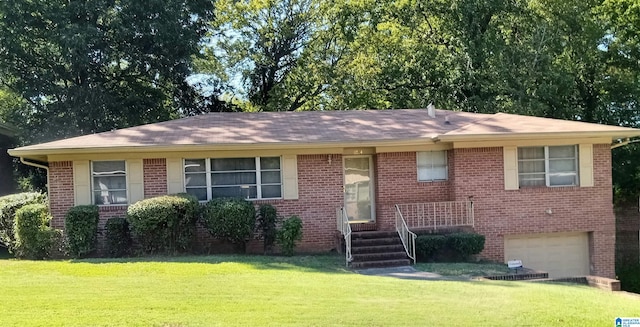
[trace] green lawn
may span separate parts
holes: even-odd
[[[206,257],[152,258],[121,260],[41,261],[0,260],[0,326],[298,326],[579,326],[612,326],[615,317],[640,317],[640,299],[577,285],[482,281],[464,282],[411,280],[359,275],[343,269],[343,258],[336,256],[303,256],[291,258],[250,256],[210,256]]]

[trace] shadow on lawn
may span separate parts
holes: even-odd
[[[158,256],[133,257],[119,258],[97,258],[75,259],[70,260],[71,263],[82,263],[99,264],[122,263],[152,262],[163,263],[191,263],[212,264],[233,263],[249,265],[256,269],[313,271],[329,273],[350,274],[355,273],[344,266],[344,258],[342,255],[330,254],[296,255],[291,257],[271,255],[220,254],[219,255]]]

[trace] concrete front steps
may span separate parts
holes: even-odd
[[[353,269],[359,269],[406,266],[412,263],[407,256],[403,246],[401,240],[396,231],[360,231],[352,233],[352,261],[349,266]]]

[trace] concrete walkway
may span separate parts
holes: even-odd
[[[403,266],[399,267],[379,268],[361,269],[363,270],[355,270],[355,272],[364,275],[381,276],[398,278],[402,279],[423,280],[457,281],[471,281],[470,277],[466,276],[443,276],[435,273],[420,271],[416,270],[413,266]]]

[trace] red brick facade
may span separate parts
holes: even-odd
[[[589,232],[591,274],[607,277],[614,277],[615,221],[612,205],[611,182],[611,160],[609,144],[602,144],[593,147],[594,187],[529,188],[518,190],[504,190],[503,151],[501,147],[448,150],[449,177],[447,181],[437,182],[418,182],[417,176],[416,152],[381,153],[374,156],[376,223],[378,230],[392,230],[394,225],[394,204],[445,201],[463,201],[473,196],[475,208],[475,230],[486,236],[486,245],[481,257],[502,262],[504,258],[504,237],[508,235],[565,232]],[[303,239],[298,246],[298,251],[329,251],[336,246],[336,209],[343,205],[343,173],[342,154],[327,155],[301,155],[297,156],[298,174],[298,200],[282,200],[256,201],[256,205],[267,203],[274,204],[282,216],[299,215],[303,221]],[[73,175],[71,162],[55,162],[50,164],[50,195],[55,227],[61,228],[64,214],[73,204]],[[144,159],[144,189],[145,197],[165,194],[167,189],[166,163],[164,159]],[[109,217],[123,215],[127,207],[101,207],[101,224]],[[250,248],[259,251],[259,243],[255,242]],[[550,208],[553,214],[545,213]]]

